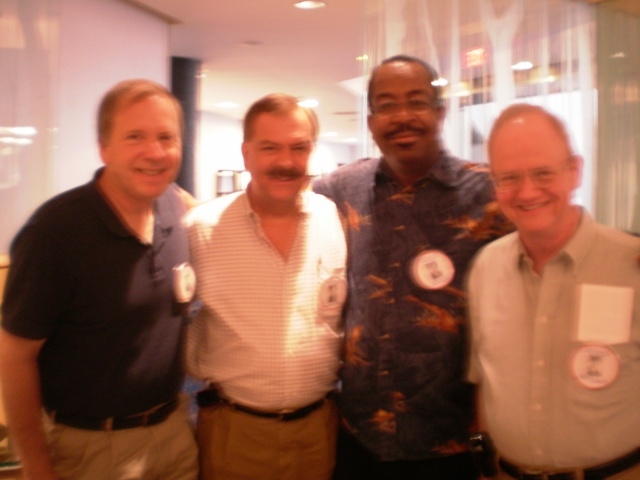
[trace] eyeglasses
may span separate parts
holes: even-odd
[[[432,109],[436,109],[439,105],[435,100],[429,100],[416,99],[405,102],[382,102],[376,105],[373,105],[371,110],[373,115],[390,116],[397,114],[404,109],[411,113],[420,114]]]
[[[491,174],[491,179],[497,192],[508,192],[520,188],[524,181],[525,176],[528,176],[535,186],[542,189],[551,187],[557,180],[561,172],[568,169],[570,165],[568,161],[561,166],[557,167],[547,166],[534,168],[527,170],[511,171]]]

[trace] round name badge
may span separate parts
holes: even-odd
[[[194,270],[188,262],[186,262],[173,268],[173,288],[175,297],[178,303],[185,303],[191,301],[195,294],[196,282],[196,278]]]
[[[344,279],[336,276],[332,276],[327,279],[321,284],[319,296],[319,303],[322,312],[326,312],[341,309],[346,299],[347,291],[347,284]]]
[[[420,253],[413,260],[410,267],[410,274],[412,279],[415,284],[422,288],[430,290],[434,290],[443,288],[450,284],[454,277],[455,273],[455,267],[451,259],[443,252],[439,250],[428,250]]]
[[[618,378],[620,371],[620,360],[615,351],[609,347],[604,345],[587,345],[577,348],[571,359],[571,368],[573,376],[582,387],[589,389],[601,389],[609,386]]]

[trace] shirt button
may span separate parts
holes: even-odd
[[[380,373],[381,376],[387,376],[389,375],[389,371],[387,370],[381,370]]]
[[[542,409],[542,405],[538,403],[532,406],[532,409],[537,412],[541,411]]]
[[[548,322],[548,318],[545,314],[544,316],[541,316],[539,320],[541,324],[547,324]]]
[[[392,336],[388,333],[381,335],[380,338],[382,340],[389,340],[391,337]]]
[[[536,366],[541,367],[541,368],[545,366],[545,361],[543,360],[538,360],[535,364]]]

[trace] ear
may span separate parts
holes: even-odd
[[[583,160],[582,156],[576,154],[572,154],[569,159],[569,169],[572,175],[572,186],[573,190],[577,189],[581,186],[582,182],[583,164]]]
[[[443,123],[446,115],[446,108],[443,103],[436,108],[436,114],[438,118],[438,123],[441,124]]]
[[[241,146],[241,150],[244,162],[244,166],[245,170],[250,170],[248,163],[248,155],[249,147],[247,143],[243,142]]]
[[[100,143],[99,146],[99,153],[102,161],[106,166],[109,162],[108,161],[107,151],[106,153],[107,147],[102,143]]]
[[[368,114],[367,119],[367,124],[370,131],[372,130],[372,122],[374,121],[373,116],[372,114]]]

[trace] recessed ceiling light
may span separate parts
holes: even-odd
[[[434,86],[438,86],[443,87],[449,84],[448,80],[442,77],[440,77],[437,79],[432,81],[431,84]]]
[[[531,62],[527,61],[521,61],[511,66],[512,70],[518,71],[522,71],[529,70],[533,68],[533,64]]]
[[[214,104],[215,107],[223,109],[230,109],[237,108],[239,105],[237,103],[228,101],[222,101],[224,102],[219,102]]]
[[[303,0],[305,1],[300,1],[295,3],[294,5],[296,8],[303,9],[315,9],[324,7],[327,4],[323,1],[311,0]]]
[[[302,100],[298,102],[299,107],[310,108],[314,108],[318,106],[319,104],[318,100],[312,99],[308,99],[306,100]]]

